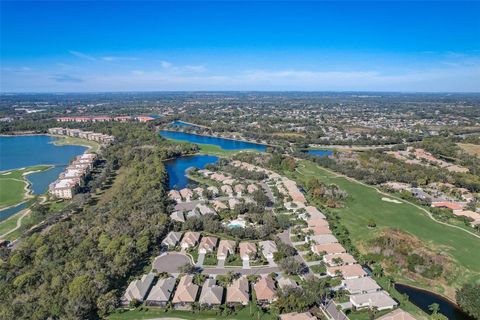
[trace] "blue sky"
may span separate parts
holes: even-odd
[[[391,91],[480,91],[480,2],[449,2],[445,1],[401,2],[388,1],[318,2],[230,2],[162,2],[158,1],[140,2],[75,1],[51,2],[1,1],[1,92],[100,91],[185,90],[297,90],[320,91],[328,90]]]

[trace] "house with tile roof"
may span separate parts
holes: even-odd
[[[175,294],[172,300],[173,305],[175,309],[191,309],[191,304],[195,302],[198,293],[199,287],[193,283],[193,275],[184,275],[180,280],[175,292]]]
[[[363,277],[348,279],[346,279],[342,281],[342,287],[346,290],[351,294],[357,294],[370,293],[375,292],[381,290],[381,288],[371,277],[365,276],[367,277]]]
[[[248,305],[250,298],[250,292],[248,280],[245,275],[233,281],[231,285],[227,287],[227,292],[226,303],[231,305],[234,304]]]
[[[199,253],[209,253],[214,251],[216,247],[218,242],[218,238],[211,236],[206,236],[202,238],[199,245]]]
[[[185,249],[195,247],[198,243],[200,239],[201,234],[198,232],[186,231],[181,242],[181,247]]]
[[[145,302],[146,305],[151,306],[158,306],[165,307],[170,300],[176,283],[176,279],[172,277],[164,278],[158,280],[157,282],[152,288]]]
[[[200,296],[199,300],[199,304],[209,306],[218,305],[222,304],[223,297],[224,293],[224,288],[217,285],[215,279],[209,278],[204,282]]]
[[[225,260],[228,256],[228,255],[236,253],[235,252],[236,246],[236,242],[232,240],[226,240],[222,239],[219,244],[217,252],[217,259],[221,260]]]
[[[153,282],[155,276],[152,272],[144,275],[139,279],[132,281],[127,288],[120,302],[124,305],[128,305],[132,301],[144,302],[143,301]]]
[[[240,254],[242,260],[249,260],[252,258],[250,257],[255,257],[257,253],[257,248],[255,243],[251,242],[240,242],[239,246]]]
[[[170,231],[161,243],[161,246],[164,248],[168,249],[172,249],[176,247],[178,245],[183,234],[182,232],[178,232]]]
[[[257,303],[263,305],[269,304],[276,300],[276,289],[275,282],[271,276],[262,276],[254,285],[255,294],[256,294]]]

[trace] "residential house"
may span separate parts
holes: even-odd
[[[321,218],[312,218],[307,220],[308,227],[315,227],[324,226],[328,226],[328,223],[325,219]]]
[[[249,184],[247,187],[247,191],[250,195],[251,194],[257,190],[258,190],[258,187],[254,184]]]
[[[228,255],[233,254],[235,253],[236,243],[235,241],[231,240],[220,240],[217,253],[217,259],[221,260],[225,260],[228,256]]]
[[[145,304],[149,306],[158,306],[165,307],[170,300],[176,283],[176,279],[172,277],[164,278],[158,280],[156,284],[153,286],[146,300]]]
[[[219,189],[217,187],[213,186],[210,186],[206,188],[208,189],[206,190],[210,191],[213,196],[217,196],[219,193]]]
[[[456,202],[442,201],[438,202],[432,202],[431,206],[437,208],[442,208],[449,209],[453,211],[458,210],[462,210],[464,206],[465,205]]]
[[[323,235],[332,234],[332,232],[328,226],[317,226],[315,227],[311,227],[302,229],[302,231],[306,233],[310,233],[313,235]],[[306,236],[305,241],[308,241],[308,236]]]
[[[216,215],[216,212],[211,208],[204,204],[198,204],[196,207],[196,208],[200,213],[202,215],[210,215],[208,214]]]
[[[355,308],[355,309],[374,308],[374,307],[379,311],[388,309],[392,309],[399,304],[394,300],[384,291],[377,291],[371,293],[352,295],[350,297],[350,301]]]
[[[155,276],[152,272],[144,275],[139,279],[132,281],[129,285],[120,302],[124,305],[128,305],[132,301],[144,302],[143,301],[153,282]]]
[[[375,292],[381,290],[381,288],[372,278],[368,277],[359,277],[361,278],[346,279],[342,281],[342,285],[344,289],[348,291],[351,294],[359,294],[370,293]]]
[[[280,315],[280,320],[317,320],[317,317],[313,316],[310,312],[296,313],[298,312],[290,312],[292,313],[288,313]]]
[[[172,249],[178,245],[183,234],[182,232],[178,232],[170,231],[161,243],[162,247],[169,249]]]
[[[203,197],[203,193],[204,189],[200,187],[196,187],[198,188],[194,188],[193,191],[199,198],[202,198]]]
[[[193,275],[186,275],[181,278],[177,287],[172,301],[174,308],[179,309],[190,309],[191,304],[195,302],[199,288],[198,286],[193,283]]]
[[[201,234],[199,232],[195,232],[189,231],[187,233],[186,231],[181,242],[181,247],[185,249],[195,247],[198,243],[200,239]]]
[[[338,243],[331,243],[327,244],[320,244],[312,245],[311,249],[313,253],[318,254],[324,254],[322,253],[329,254],[334,254],[345,253],[346,251],[344,247]]]
[[[234,190],[237,194],[239,196],[243,195],[242,194],[245,190],[245,186],[242,184],[238,184],[234,186]]]
[[[256,295],[257,303],[262,304],[267,304],[271,303],[276,300],[276,290],[275,281],[269,276],[263,276],[255,283],[254,288]]]
[[[239,200],[234,198],[231,198],[228,200],[229,208],[233,210],[239,203],[240,205],[240,201]]]
[[[242,260],[250,260],[251,257],[255,257],[257,253],[257,248],[255,243],[251,242],[240,242],[239,246],[240,254]]]
[[[187,188],[184,188],[179,191],[183,199],[188,202],[189,201],[190,201],[193,195],[193,191],[191,189]]]
[[[333,277],[337,276],[337,274],[341,274],[344,280],[345,279],[350,279],[363,277],[367,275],[367,274],[359,264],[352,264],[348,265],[339,266],[331,267],[327,267],[327,275]]]
[[[267,241],[263,241],[259,242],[259,245],[262,251],[263,256],[267,259],[273,259],[273,257],[274,253],[278,251],[275,242],[271,240],[265,240]]]
[[[175,190],[170,190],[168,194],[168,197],[172,200],[176,201],[177,203],[182,201],[182,197],[179,191]]]
[[[213,203],[212,204],[217,211],[224,210],[228,209],[228,206],[224,203],[220,201],[216,200],[211,202]]]
[[[227,291],[226,304],[238,304],[247,305],[249,301],[249,284],[246,276],[241,276],[241,277],[233,281],[231,285],[227,287]]]
[[[385,315],[378,318],[377,320],[415,320],[415,318],[409,313],[401,309],[397,309]]]
[[[277,284],[279,288],[284,289],[288,287],[298,287],[298,286],[297,282],[285,276],[279,276],[277,280]]]
[[[337,266],[344,265],[355,264],[356,262],[355,258],[351,255],[347,253],[341,253],[339,254],[328,254],[323,256],[323,260],[327,265],[332,266]]]
[[[221,187],[221,191],[226,194],[230,196],[233,196],[233,190],[231,186],[227,185],[222,185]]]
[[[222,303],[224,292],[224,288],[220,286],[216,285],[216,280],[211,278],[210,278],[205,281],[205,282],[202,287],[201,296],[200,294],[199,302],[201,305],[205,305],[210,306],[223,304]]]
[[[184,212],[180,211],[175,211],[171,213],[170,216],[171,219],[182,223],[186,221],[186,220]]]
[[[203,253],[203,254],[212,252],[215,250],[218,240],[218,238],[210,236],[204,236],[200,242],[199,247],[199,253]]]
[[[311,217],[309,218],[317,218],[326,219],[325,215],[320,212],[316,207],[310,206],[305,207],[305,209],[306,213]]]
[[[331,234],[326,234],[324,235],[316,235],[305,237],[308,238],[310,242],[311,241],[315,242],[317,244],[323,244],[334,243],[338,243],[338,241],[336,237]]]

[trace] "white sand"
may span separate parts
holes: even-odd
[[[399,204],[403,203],[401,201],[394,199],[392,199],[384,197],[380,200],[393,203]]]

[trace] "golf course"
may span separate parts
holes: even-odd
[[[339,216],[343,225],[349,230],[351,240],[362,252],[368,244],[369,240],[376,238],[385,228],[395,228],[407,233],[419,239],[426,247],[448,255],[452,259],[456,272],[454,280],[446,285],[439,285],[434,288],[427,288],[452,298],[453,288],[458,287],[465,282],[471,281],[476,282],[480,281],[480,238],[475,236],[460,228],[440,223],[434,220],[422,209],[392,195],[382,194],[375,188],[327,170],[309,161],[300,161],[297,170],[291,177],[302,183],[312,178],[316,178],[327,184],[333,183],[337,185],[348,193],[348,199],[343,208],[333,209]],[[378,226],[374,229],[369,228],[368,223],[373,220]]]

